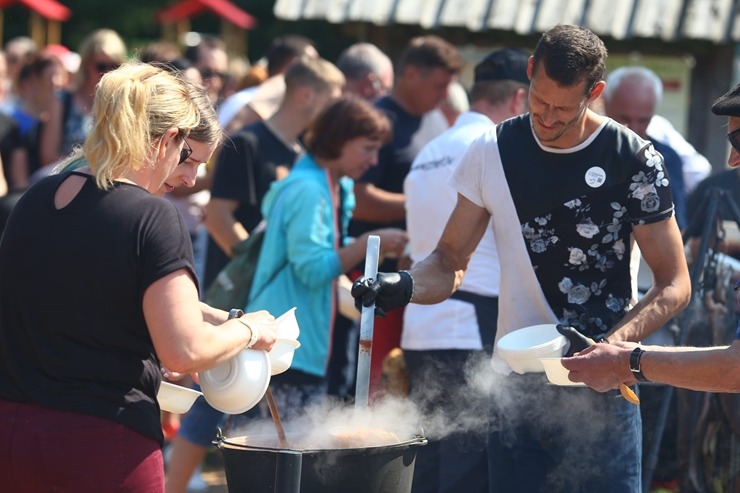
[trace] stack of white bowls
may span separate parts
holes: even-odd
[[[295,349],[301,345],[297,340],[299,330],[295,315],[295,307],[276,319],[278,326],[278,337],[271,351],[244,349],[221,365],[198,374],[202,391],[207,402],[216,409],[228,414],[240,414],[257,405],[267,390],[271,376],[284,372],[290,367]]]

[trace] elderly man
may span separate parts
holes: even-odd
[[[663,155],[665,166],[670,177],[676,216],[679,228],[683,229],[686,225],[687,218],[686,207],[686,193],[681,158],[673,148],[669,145],[650,135],[648,131],[649,125],[655,114],[663,92],[663,85],[659,77],[648,68],[639,66],[629,66],[619,68],[609,73],[606,79],[606,87],[602,95],[604,102],[606,115],[629,128],[642,138],[651,141],[655,149]]]
[[[616,388],[622,383],[631,384],[650,381],[698,391],[721,392],[740,392],[740,328],[735,339],[729,346],[711,348],[642,346],[631,342],[615,342],[611,344],[598,344],[571,357],[563,359],[563,365],[570,370],[569,378],[576,382],[583,382],[601,392]],[[716,100],[711,108],[713,114],[728,117],[728,139],[733,146],[727,164],[733,168],[740,167],[740,84]],[[740,286],[736,285],[735,291],[740,304]]]

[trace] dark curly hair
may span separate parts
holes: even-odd
[[[536,47],[533,54],[533,76],[542,65],[548,77],[565,86],[572,86],[586,80],[586,96],[590,95],[596,83],[603,80],[607,50],[602,40],[587,28],[571,25],[558,25],[543,34]]]

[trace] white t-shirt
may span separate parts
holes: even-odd
[[[428,256],[436,246],[449,217],[457,202],[457,191],[447,182],[454,168],[471,142],[495,126],[487,116],[474,112],[466,112],[459,116],[455,125],[428,143],[416,157],[404,182],[407,228],[411,258],[414,264]],[[405,310],[401,347],[410,350],[458,349],[473,350],[482,349],[475,309],[470,303],[454,299],[448,299],[438,304],[430,305],[409,304]],[[487,296],[499,296],[499,263],[492,228],[488,227],[473,255],[460,290]]]

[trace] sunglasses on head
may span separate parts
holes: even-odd
[[[184,163],[191,155],[193,151],[191,147],[187,141],[184,135],[180,134],[183,140],[183,147],[180,151],[180,156],[179,160],[178,165]]]
[[[102,62],[96,62],[94,66],[96,70],[100,73],[105,73],[109,72],[118,68],[119,66],[118,64]]]
[[[737,151],[740,152],[740,128],[739,128],[727,134],[727,138],[732,147]]]

